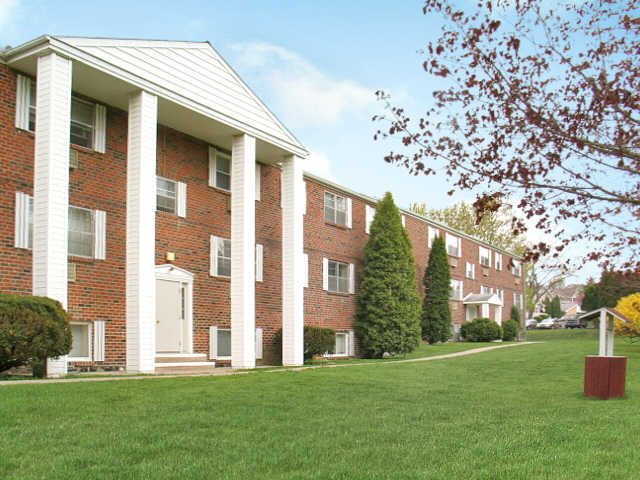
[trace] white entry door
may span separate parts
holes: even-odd
[[[180,282],[163,280],[156,280],[156,348],[157,352],[181,352],[183,343],[182,339],[183,335],[183,300],[184,290]]]

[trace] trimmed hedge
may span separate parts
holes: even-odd
[[[507,320],[503,325],[503,332],[502,339],[505,341],[512,341],[517,338],[520,327],[519,323],[513,320]]]
[[[335,348],[336,336],[336,331],[330,328],[312,326],[304,326],[304,360],[310,359],[315,355],[323,355],[326,353],[334,353]],[[281,362],[282,352],[282,329],[280,328],[275,332],[273,345],[274,357]]]
[[[44,376],[46,368],[46,358],[69,354],[72,344],[72,337],[69,321],[70,317],[59,302],[43,297],[0,294],[0,372],[12,368],[32,363],[34,371],[34,376]]]
[[[461,329],[461,335],[464,340],[471,342],[487,342],[502,339],[503,332],[501,327],[495,322],[487,318],[477,318],[470,322],[463,322]]]

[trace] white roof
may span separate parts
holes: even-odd
[[[498,295],[494,294],[475,294],[471,293],[463,298],[463,304],[491,304],[499,306],[504,306]]]

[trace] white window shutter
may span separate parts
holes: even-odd
[[[405,229],[406,227],[406,217],[405,215],[401,215],[401,219],[402,225]]]
[[[209,180],[208,185],[212,187],[216,186],[215,182],[216,172],[216,151],[214,147],[210,146],[208,150],[209,156]]]
[[[210,238],[210,276],[217,276],[217,248],[218,238],[212,235]]]
[[[472,276],[471,274],[471,279],[475,279],[475,263],[473,263],[472,266],[471,270]]]
[[[347,216],[346,220],[347,224],[345,225],[349,228],[352,228],[352,201],[351,197],[346,199],[347,204],[347,208],[346,215]]]
[[[370,228],[374,218],[376,210],[375,208],[368,205],[366,205],[365,208],[365,233],[370,234]]]
[[[303,179],[302,184],[301,194],[302,196],[301,201],[303,208],[303,215],[306,215],[307,211],[307,185],[305,181]]]
[[[255,200],[260,201],[261,201],[261,164],[256,162],[255,167]]]
[[[328,290],[328,258],[323,258],[323,290]]]
[[[349,293],[351,294],[355,293],[355,265],[353,264],[349,264],[348,270],[349,278]]]
[[[263,329],[261,328],[256,328],[255,331],[255,351],[256,359],[262,359],[263,357]]]
[[[259,244],[256,244],[255,253],[255,280],[259,282],[263,282],[263,245]]]
[[[31,96],[34,93],[31,91],[32,83],[30,78],[22,75],[18,75],[17,78],[16,112],[15,126],[20,129],[27,130],[29,129],[29,109]]]
[[[94,127],[94,150],[100,153],[105,153],[106,149],[106,136],[107,114],[107,110],[104,105],[96,104],[94,111],[95,118]]]
[[[183,182],[176,182],[177,190],[176,195],[177,193],[177,215],[184,218],[186,217],[187,201],[187,184]]]
[[[210,338],[209,347],[209,360],[213,360],[217,359],[217,326],[210,326],[209,329]]]
[[[309,287],[309,258],[308,254],[305,253],[303,254],[304,258],[304,264],[305,280],[304,285],[305,287]]]
[[[458,249],[458,257],[462,258],[462,240],[459,236],[457,239]]]
[[[94,220],[94,258],[98,260],[106,260],[106,212],[99,210],[95,210],[93,218]]]
[[[348,356],[355,356],[355,332],[353,331],[349,331],[348,334]]]
[[[17,248],[29,248],[28,241],[30,233],[29,230],[29,210],[30,196],[21,192],[16,192],[15,215],[15,229],[14,246]]]
[[[97,320],[93,322],[93,361],[105,361],[105,321]]]

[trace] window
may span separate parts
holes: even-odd
[[[215,156],[216,160],[215,165],[215,187],[225,190],[230,191],[231,185],[231,157],[219,151],[216,151]]]
[[[90,360],[90,335],[89,324],[71,323],[72,343],[72,347],[69,355],[71,359],[80,360]]]
[[[28,129],[31,131],[35,131],[36,113],[36,84],[34,80],[30,80],[30,90],[29,101],[28,124]]]
[[[491,294],[493,293],[493,289],[490,287],[485,286],[481,286],[481,294]]]
[[[344,332],[336,332],[336,336],[335,353],[333,353],[337,356],[348,356],[348,333]]]
[[[462,300],[463,298],[463,282],[460,280],[456,280],[452,279],[451,282],[451,289],[450,298],[453,300]]]
[[[218,238],[217,245],[217,268],[216,275],[223,277],[231,277],[231,241],[227,239]]]
[[[94,237],[93,226],[93,218],[92,211],[87,209],[69,206],[69,213],[68,252],[71,255],[91,258],[93,255],[93,241]]]
[[[467,262],[466,265],[466,277],[469,279],[474,279],[475,277],[475,264],[470,262]]]
[[[500,271],[501,269],[502,271],[502,255],[498,253],[496,253],[494,254],[495,264],[495,269]]]
[[[428,227],[428,247],[431,248],[433,243],[433,242],[438,235],[439,237],[439,232],[436,228],[429,226]]]
[[[461,257],[461,239],[448,233],[446,235],[446,243],[447,251],[448,255],[456,257]]]
[[[518,293],[514,293],[514,306],[517,306],[520,311],[524,310],[523,309],[522,300],[522,294]]]
[[[328,260],[328,292],[345,293],[349,293],[349,264]]]
[[[172,180],[166,179],[161,177],[157,177],[157,210],[170,213],[176,213],[176,182]]]
[[[231,330],[218,328],[217,331],[217,358],[231,358]]]
[[[491,263],[491,253],[489,249],[483,247],[479,247],[479,260],[480,264],[486,267],[489,267]]]
[[[324,211],[325,209],[325,221],[331,223],[344,226],[347,226],[347,201],[345,198],[329,192],[325,192]]]
[[[95,115],[94,111],[95,105],[72,97],[71,106],[71,130],[70,141],[72,144],[88,148],[93,148],[94,117]]]
[[[515,260],[512,260],[513,264],[512,271],[513,275],[520,276],[521,274],[521,263],[517,260],[513,259]]]
[[[504,290],[498,289],[496,289],[496,293],[498,297],[499,297],[502,302],[504,302]]]

